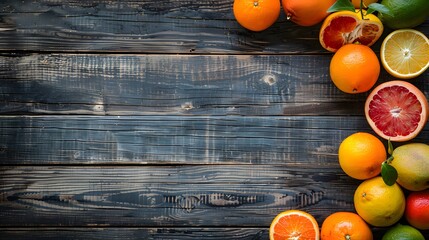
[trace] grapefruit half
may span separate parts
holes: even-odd
[[[426,96],[416,87],[410,83],[399,80],[394,80],[383,83],[376,87],[368,96],[365,103],[365,115],[368,122],[372,129],[381,137],[387,140],[398,142],[409,141],[418,135],[424,127],[428,120],[429,106]]]

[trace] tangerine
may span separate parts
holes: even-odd
[[[353,178],[361,180],[372,178],[380,174],[381,170],[381,164],[385,161],[387,156],[386,149],[382,142],[372,134],[363,132],[357,132],[347,137],[341,142],[338,153],[339,163],[343,171],[348,175]]]
[[[337,1],[335,0],[282,0],[282,5],[288,19],[297,24],[301,26],[310,26],[315,25],[323,21],[324,18],[330,14],[326,11]]]
[[[322,223],[321,232],[321,240],[343,240],[347,239],[358,240],[372,240],[373,236],[372,232],[370,228],[367,224],[358,214],[351,212],[335,212],[327,217]]]
[[[278,18],[280,14],[281,8],[279,0],[234,0],[233,6],[233,10],[234,16],[238,23],[245,28],[254,31],[262,31],[266,29],[272,25]]]
[[[333,56],[330,63],[330,73],[331,79],[337,87],[344,92],[353,94],[366,92],[372,88],[378,79],[380,72],[380,64],[377,56],[371,48],[367,46],[359,44],[348,44],[341,47]]]

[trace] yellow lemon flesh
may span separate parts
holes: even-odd
[[[402,29],[391,32],[383,41],[380,51],[380,57],[383,66],[388,73],[397,78],[406,79],[414,78],[422,74],[429,66],[429,39],[422,33],[416,30],[410,29]]]

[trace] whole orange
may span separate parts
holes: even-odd
[[[421,230],[429,230],[429,188],[428,190],[418,191],[412,192],[407,196],[406,203],[405,216],[410,225]]]
[[[233,7],[233,12],[236,19],[239,24],[245,28],[254,31],[261,31],[266,29],[272,25],[278,18],[280,14],[281,8],[279,0],[234,0]]]
[[[282,0],[282,5],[288,19],[301,26],[310,26],[315,25],[321,22],[325,17],[329,15],[327,11],[337,0]]]
[[[372,134],[364,132],[358,132],[350,135],[341,142],[338,152],[339,163],[343,171],[348,175],[353,178],[361,180],[372,178],[380,174],[381,170],[381,165],[387,158],[386,148],[380,140]]]
[[[321,240],[342,240],[346,239],[359,240],[373,240],[373,235],[371,230],[367,224],[358,214],[350,212],[335,212],[327,217],[323,222],[321,229]]]
[[[367,46],[358,44],[346,44],[337,51],[332,58],[330,64],[330,72],[331,80],[333,81],[337,88],[344,92],[353,94],[366,92],[372,88],[378,79],[380,72],[380,64],[377,56],[371,48]]]

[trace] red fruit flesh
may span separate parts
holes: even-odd
[[[385,139],[389,139],[392,141],[406,141],[415,137],[424,127],[427,121],[428,117],[429,108],[427,100],[424,94],[416,87],[408,82],[400,81],[391,81],[380,85],[369,95],[365,105],[365,111],[368,122],[372,128],[377,134]]]

